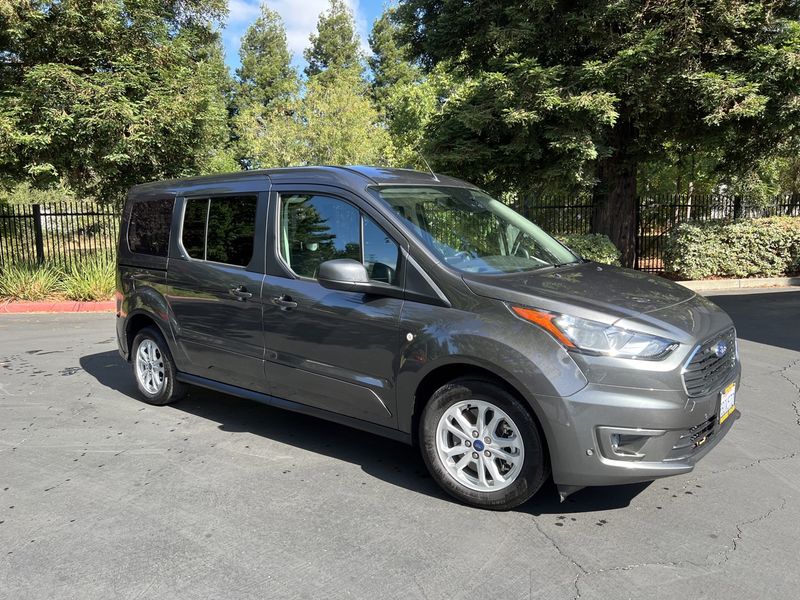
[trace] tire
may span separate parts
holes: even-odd
[[[448,494],[465,503],[480,508],[495,510],[508,510],[525,502],[537,492],[548,477],[550,472],[543,435],[531,414],[512,393],[490,380],[475,377],[457,379],[441,387],[432,395],[421,416],[419,428],[419,438],[424,461],[433,478]],[[479,414],[483,416],[482,426],[477,424]],[[458,413],[467,420],[459,420]]]
[[[131,356],[131,361],[134,378],[143,400],[152,405],[165,405],[181,399],[186,394],[186,386],[177,381],[175,365],[166,342],[160,332],[152,327],[145,327],[137,333],[133,341]]]

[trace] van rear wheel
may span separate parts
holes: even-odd
[[[186,386],[176,380],[176,370],[166,342],[160,332],[151,327],[145,327],[136,334],[132,347],[132,364],[134,375],[139,391],[145,402],[155,405],[165,405],[180,399],[185,395]]]
[[[475,378],[462,378],[446,384],[434,393],[424,410],[420,423],[420,437],[424,460],[433,477],[446,492],[465,503],[478,507],[496,510],[506,510],[524,503],[538,491],[549,474],[543,438],[534,419],[515,396],[502,387],[488,380]]]

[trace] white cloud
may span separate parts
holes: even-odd
[[[259,2],[255,1],[241,0],[229,0],[228,7],[229,7],[228,24],[232,26],[250,23],[257,18],[260,12],[260,7]]]
[[[303,51],[309,44],[309,36],[316,28],[319,15],[329,7],[329,0],[268,0],[267,5],[281,15],[286,29],[288,48],[293,53],[294,63],[304,67]],[[247,28],[260,15],[260,0],[230,0],[228,21],[222,33],[226,51],[227,63],[233,66],[238,65],[238,51],[241,38]],[[363,51],[368,54],[367,29],[367,22],[360,10],[359,0],[345,0],[353,12]]]

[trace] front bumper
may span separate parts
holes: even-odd
[[[684,391],[650,390],[591,384],[572,396],[565,398],[549,397],[537,399],[546,416],[545,430],[548,440],[555,483],[561,487],[577,487],[633,483],[686,473],[726,435],[740,415],[737,409],[720,425],[718,417],[721,391],[731,383],[736,383],[738,392],[740,377],[740,364],[735,369],[720,387],[702,398],[688,398]]]

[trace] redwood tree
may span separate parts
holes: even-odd
[[[545,190],[594,190],[601,203],[593,225],[618,245],[628,266],[634,261],[637,173],[640,162],[657,158],[667,144],[716,150],[722,158],[719,166],[729,171],[749,168],[756,160],[797,150],[800,128],[800,4],[793,0],[759,1],[721,0],[647,0],[574,2],[533,0],[512,3],[493,0],[404,0],[396,13],[414,55],[428,68],[448,62],[464,82],[429,127],[427,154],[436,160],[438,168],[476,180],[496,192],[512,190],[525,197]]]

